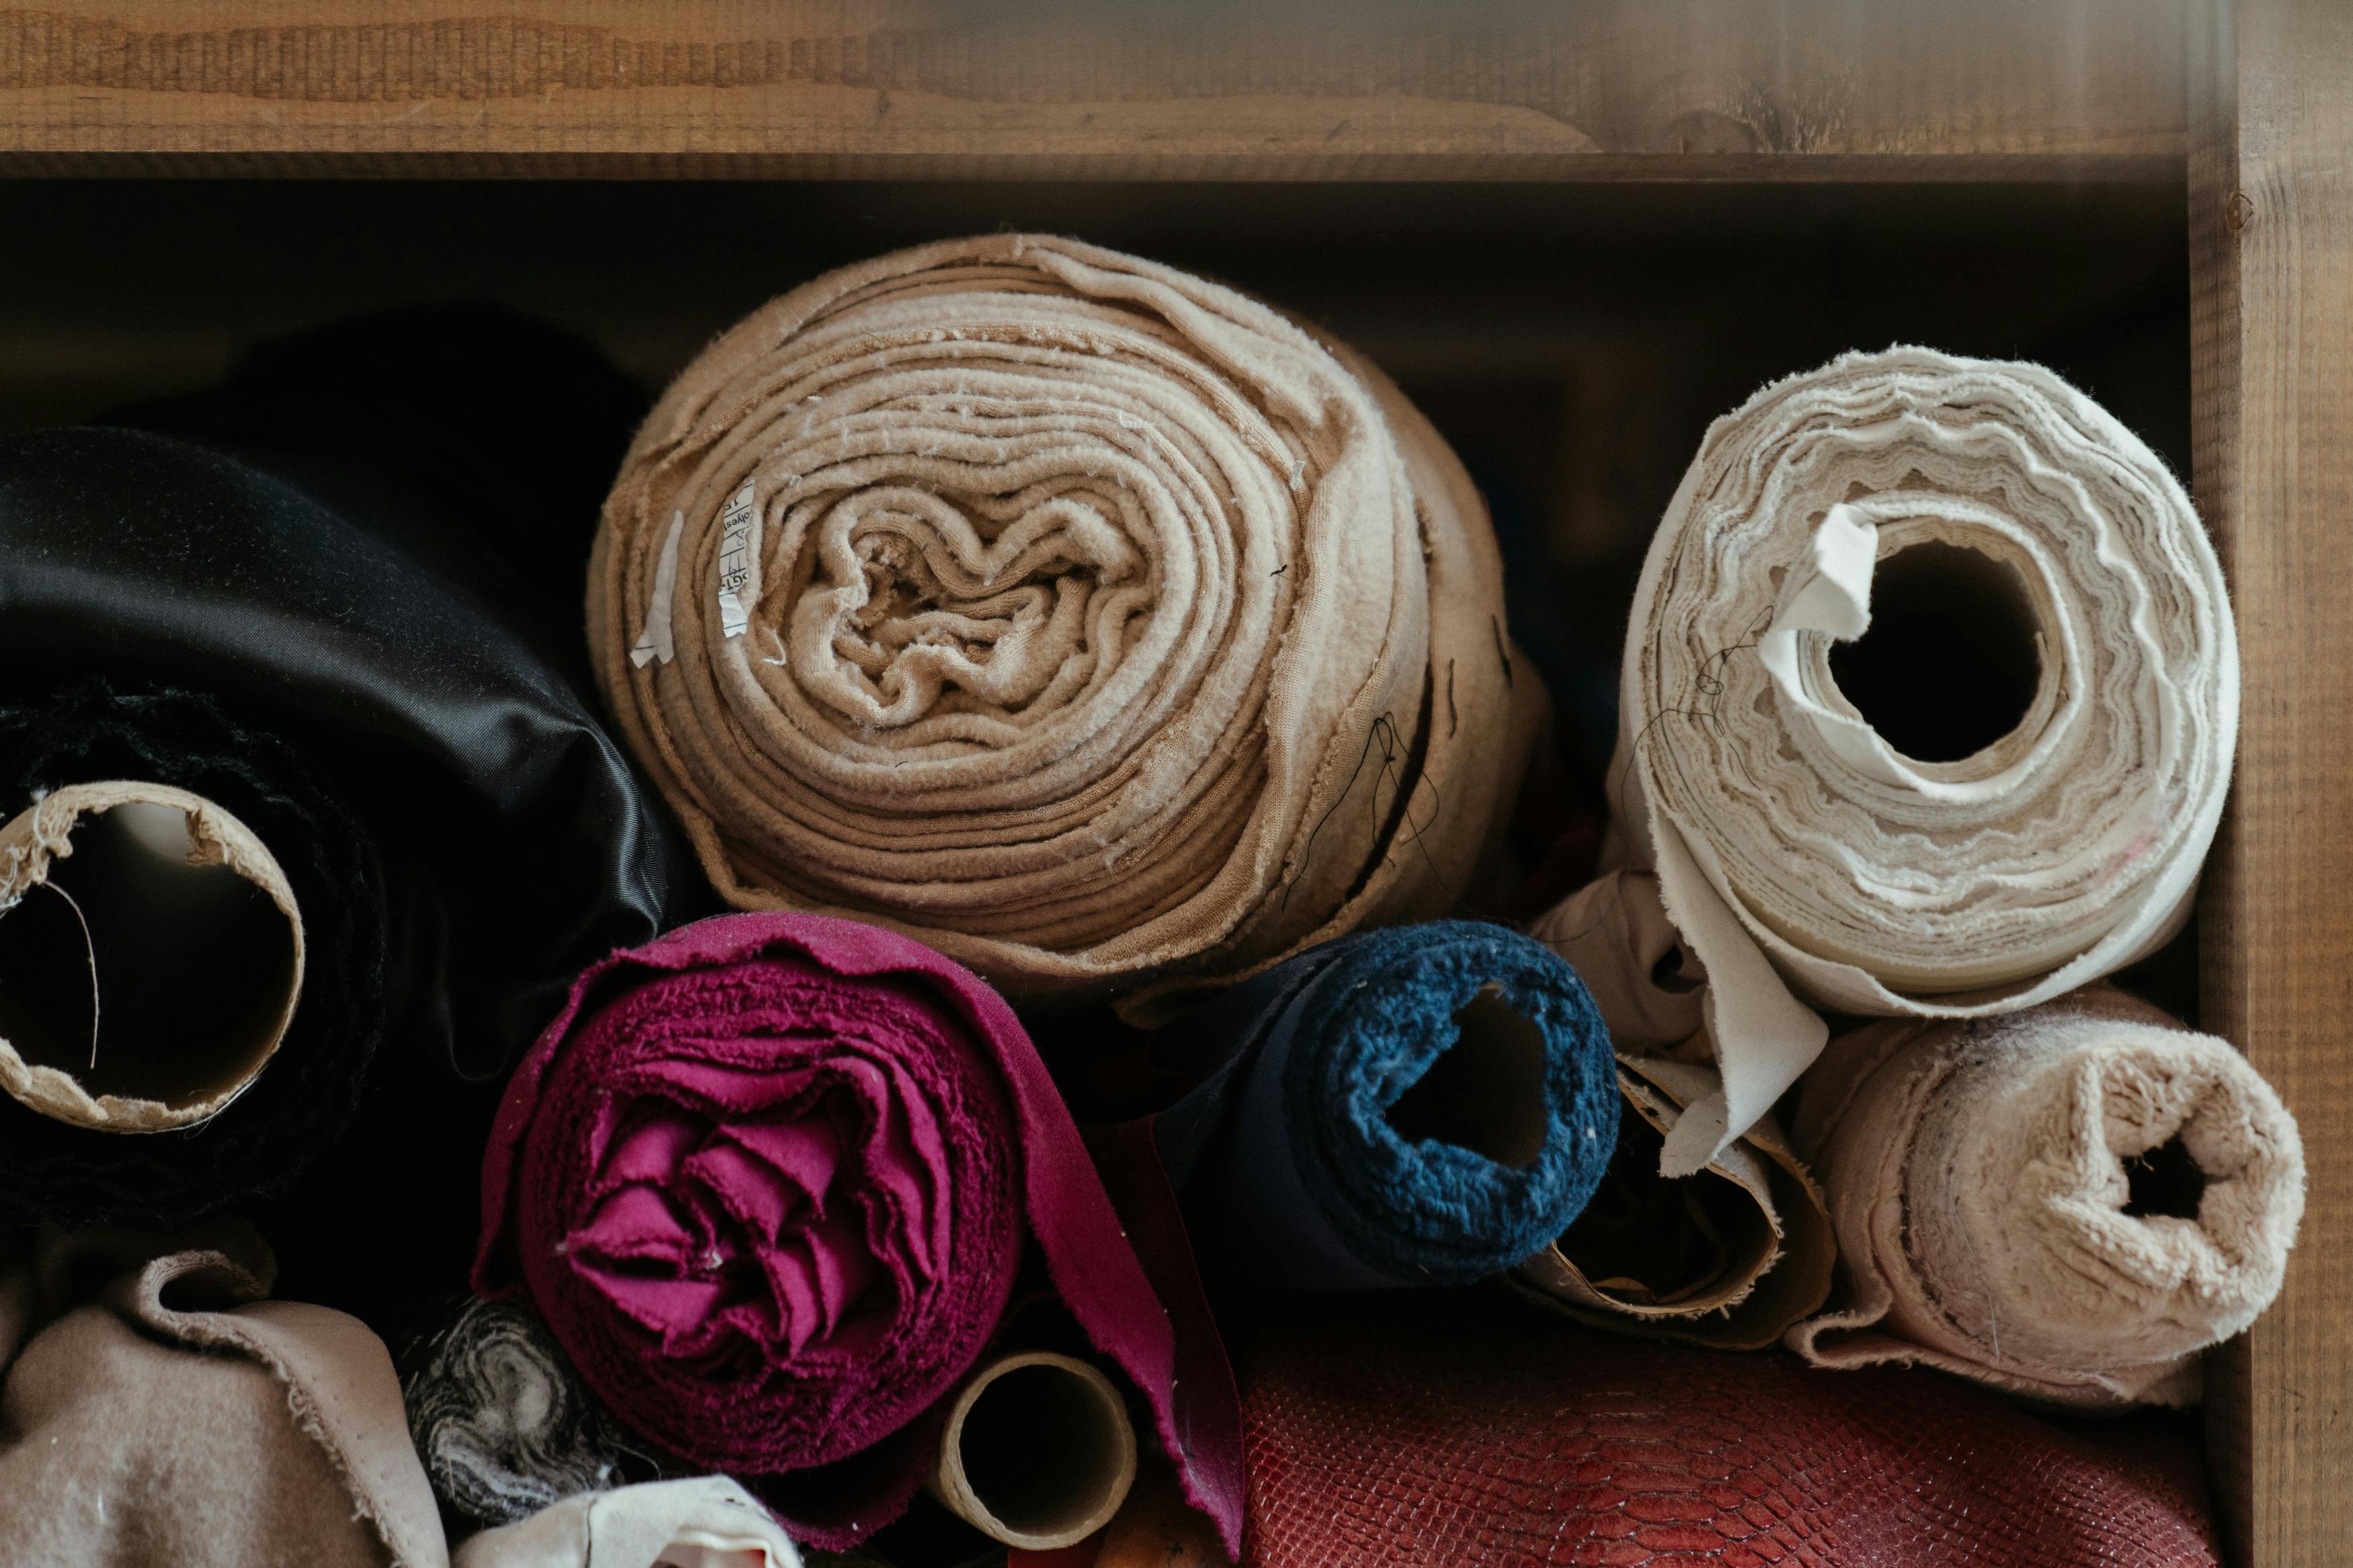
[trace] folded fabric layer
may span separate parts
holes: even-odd
[[[73,679],[168,682],[211,702],[238,735],[269,735],[302,758],[346,808],[316,849],[247,812],[255,786],[221,795],[155,767],[43,765],[37,781],[53,785],[111,777],[180,783],[234,811],[290,868],[317,854],[342,865],[375,847],[389,923],[386,997],[329,1044],[339,1054],[383,1033],[364,1114],[296,1190],[257,1216],[277,1240],[290,1290],[395,1324],[398,1297],[447,1295],[462,1282],[478,1175],[470,1152],[496,1108],[496,1082],[553,1012],[581,965],[699,910],[708,895],[626,757],[586,702],[577,634],[549,612],[550,595],[492,542],[573,537],[535,569],[564,584],[592,526],[571,488],[617,461],[628,422],[610,409],[610,387],[549,346],[549,330],[472,310],[348,327],[264,352],[218,392],[127,414],[148,427],[45,431],[0,440],[0,704],[28,714],[0,770],[22,778],[58,744],[36,712]],[[301,898],[310,927],[380,895],[341,869],[320,899]],[[290,1069],[322,975],[313,971],[288,1041],[236,1111]],[[462,415],[520,377],[533,385],[532,410],[493,419]],[[147,1184],[125,1212],[164,1214],[204,1184]],[[346,1097],[361,1089],[356,1060],[340,1058],[323,1092]],[[0,796],[1,821],[31,802]]]
[[[1626,1102],[1616,1152],[1593,1200],[1559,1238],[1513,1271],[1513,1283],[1541,1302],[1590,1325],[1725,1349],[1760,1350],[1779,1341],[1785,1331],[1822,1306],[1831,1289],[1837,1246],[1822,1195],[1769,1111],[1700,1173],[1675,1179],[1658,1173],[1660,1148],[1689,1104],[1714,1090],[1714,1079],[1704,1067],[1672,1059],[1627,1057],[1620,1060],[1620,1087]]]
[[[567,1499],[518,1522],[475,1535],[459,1546],[454,1568],[799,1568],[802,1557],[766,1511],[734,1481],[717,1476],[635,1485]]]
[[[0,801],[36,803],[31,818],[64,854],[37,869],[32,854],[16,856],[1,872],[0,1012],[7,1055],[52,1079],[42,1094],[31,1070],[0,1104],[0,1224],[102,1225],[143,1218],[165,1224],[288,1185],[346,1133],[383,1032],[387,935],[380,868],[371,841],[325,776],[294,743],[236,722],[209,697],[157,686],[83,679],[45,698],[0,701]],[[223,1060],[206,1049],[207,1023],[236,1028],[235,1006],[209,1017],[206,997],[169,987],[202,984],[201,973],[247,957],[211,940],[239,930],[216,909],[189,910],[216,929],[181,932],[188,951],[160,954],[146,944],[154,937],[78,879],[103,852],[84,826],[116,817],[116,810],[64,821],[90,783],[128,780],[140,796],[179,791],[223,811],[259,844],[302,917],[299,998],[274,1047],[222,1104],[204,1073]],[[174,1125],[174,1079],[209,1116],[163,1136],[127,1136],[115,1126]],[[42,1062],[36,1041],[90,1042],[92,1047]],[[76,1101],[103,1116],[57,1117]],[[157,978],[170,983],[161,995],[135,994]],[[67,889],[63,899],[39,891],[39,882]]]
[[[1614,1143],[1620,1110],[1608,1036],[1576,972],[1540,945],[1503,927],[1472,922],[1440,922],[1359,933],[1312,949],[1205,1005],[1171,1029],[1157,1054],[1202,1082],[1152,1126],[1164,1164],[1185,1200],[1195,1247],[1224,1283],[1253,1289],[1338,1289],[1470,1282],[1499,1273],[1543,1248],[1570,1225],[1595,1189]]]
[[[2080,393],[2035,365],[1967,360],[1909,348],[1846,358],[1767,388],[1712,428],[1659,527],[1636,592],[1623,667],[1620,756],[1613,771],[1622,858],[1655,870],[1665,909],[1707,973],[1706,1019],[1723,1071],[1723,1097],[1694,1108],[1666,1146],[1669,1173],[1694,1171],[1787,1089],[1827,1037],[1810,1005],[1863,1015],[1966,1017],[2012,1010],[2059,996],[2151,951],[2179,925],[2221,812],[2236,736],[2239,664],[2229,605],[2216,558],[2180,486],[2140,440]]]
[[[440,1522],[401,1418],[399,1390],[385,1347],[355,1320],[317,1307],[265,1300],[272,1268],[267,1249],[248,1229],[224,1226],[175,1242],[125,1233],[45,1234],[36,1250],[0,1275],[0,1495],[6,1498],[0,1561],[9,1568],[440,1568],[448,1560]]]
[[[2217,1568],[2221,1561],[2194,1434],[2179,1424],[2148,1423],[2079,1436],[1958,1384],[1887,1369],[1830,1380],[1786,1357],[1707,1353],[1584,1334],[1486,1300],[1417,1296],[1288,1326],[1261,1337],[1241,1368],[1251,1481],[1245,1561],[1261,1568],[1318,1568],[1334,1563],[1715,1564],[1801,1563],[1833,1568],[1938,1563],[1999,1563],[2004,1568]]]
[[[2012,1016],[1985,1021],[1882,1021],[1840,1037],[1807,1078],[1793,1131],[1821,1178],[1852,1284],[1852,1303],[1792,1329],[1788,1342],[1818,1365],[1923,1363],[2058,1405],[2190,1403],[2200,1393],[2198,1352],[2246,1328],[2276,1295],[2304,1207],[2305,1166],[2296,1124],[2272,1089],[2233,1048],[2109,987],[2101,987]]]
[[[403,1385],[410,1431],[436,1494],[448,1509],[485,1524],[502,1525],[525,1519],[571,1496],[615,1488],[623,1473],[619,1435],[580,1381],[543,1324],[520,1305],[469,1299],[450,1321],[403,1359],[409,1364]]]
[[[747,1479],[818,1545],[853,1542],[899,1515],[931,1458],[923,1418],[975,1363],[1005,1315],[1026,1244],[1034,1241],[1053,1289],[1088,1340],[1141,1389],[1195,1499],[1238,1531],[1237,1434],[1190,1423],[1173,1399],[1171,1331],[1044,1068],[1007,1005],[971,973],[911,941],[878,928],[816,916],[765,914],[710,919],[591,968],[509,1084],[485,1163],[477,1289],[493,1298],[525,1291],[584,1378],[630,1430],[669,1456]]]
[[[620,727],[687,825],[714,885],[735,905],[860,912],[919,936],[1018,995],[1086,989],[1127,996],[1151,976],[1239,974],[1357,925],[1440,914],[1464,897],[1504,821],[1545,699],[1504,635],[1500,556],[1477,492],[1430,426],[1369,363],[1239,293],[1165,267],[1065,239],[1003,234],[929,245],[826,275],[747,317],[679,377],[641,431],[607,507],[590,573],[589,646]]]

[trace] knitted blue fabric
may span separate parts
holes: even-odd
[[[1155,1123],[1155,1141],[1197,1233],[1197,1250],[1229,1258],[1239,1279],[1273,1289],[1313,1289],[1465,1283],[1501,1272],[1549,1245],[1577,1216],[1596,1188],[1615,1144],[1620,1101],[1609,1036],[1585,986],[1567,963],[1542,944],[1498,925],[1450,921],[1356,933],[1310,951],[1235,989],[1181,1021],[1165,1056],[1209,1068],[1199,1087]],[[1400,1102],[1458,1037],[1457,1015],[1485,990],[1533,1027],[1543,1050],[1535,1083],[1544,1099],[1543,1142],[1525,1163],[1510,1163],[1434,1136],[1409,1137],[1391,1122]]]

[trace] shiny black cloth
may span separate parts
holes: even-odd
[[[356,1124],[313,1175],[263,1215],[292,1292],[367,1312],[389,1288],[459,1282],[475,1218],[481,1142],[503,1075],[586,964],[702,911],[709,898],[681,844],[587,698],[578,589],[597,510],[638,406],[630,386],[577,341],[504,311],[469,307],[401,313],[325,329],[261,350],[218,391],[125,412],[118,426],[37,432],[0,441],[0,702],[37,703],[86,677],[165,684],[206,696],[236,725],[292,744],[356,817],[382,865],[389,924],[385,1041]]]

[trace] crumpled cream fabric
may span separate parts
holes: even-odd
[[[447,1568],[448,1555],[439,1516],[403,1419],[399,1387],[385,1347],[356,1319],[313,1305],[263,1300],[275,1266],[260,1238],[242,1225],[217,1224],[174,1240],[118,1231],[45,1236],[0,1277],[0,1568]]]
[[[1983,1020],[1882,1020],[1839,1037],[1806,1078],[1791,1132],[1822,1184],[1835,1226],[1852,1300],[1789,1331],[1788,1345],[1820,1366],[1920,1362],[2052,1405],[2079,1407],[2194,1403],[2200,1391],[2198,1352],[2244,1329],[2275,1297],[2304,1208],[2305,1166],[2296,1124],[2270,1087],[2227,1042],[2184,1029],[2161,1012],[2104,985],[2025,1012]],[[2128,1165],[2176,1141],[2202,1179],[2202,1194],[2134,1205]]]
[[[1705,973],[1666,914],[1654,874],[1624,868],[1606,872],[1530,923],[1527,932],[1567,960],[1585,983],[1609,1028],[1613,1045],[1620,1054],[1655,1055],[1680,1047],[1704,1030]]]
[[[607,504],[590,567],[588,632],[598,675],[626,737],[683,819],[716,889],[733,905],[854,914],[913,933],[1016,994],[1119,993],[1172,974],[1227,980],[1356,925],[1437,915],[1462,899],[1504,820],[1545,699],[1504,628],[1500,556],[1477,491],[1429,424],[1363,359],[1233,290],[1139,258],[1056,237],[1000,234],[913,248],[823,276],[747,317],[681,374],[641,430]]]
[[[1981,1017],[2048,1001],[2145,954],[2179,927],[2221,810],[2235,742],[2240,674],[2231,612],[2216,557],[2181,487],[2141,441],[2090,400],[2042,368],[1901,348],[1850,356],[1766,388],[1712,427],[1659,527],[1636,591],[1623,666],[1612,863],[1654,870],[1665,910],[1709,976],[1704,1013],[1724,1089],[1679,1122],[1662,1157],[1668,1174],[1697,1170],[1793,1083],[1827,1038],[1815,1007],[1874,1016]],[[2040,684],[2024,721],[2009,736],[1958,762],[1924,763],[1894,752],[1836,689],[1826,654],[1867,629],[1875,564],[1928,542],[1977,551],[2009,568],[2040,641]]]
[[[453,1568],[800,1568],[802,1557],[772,1518],[737,1482],[722,1475],[636,1485],[570,1497],[519,1521],[479,1533],[458,1547]]]

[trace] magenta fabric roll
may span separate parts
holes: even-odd
[[[1053,1289],[1092,1342],[1141,1390],[1193,1499],[1238,1542],[1241,1490],[1240,1431],[1177,1405],[1173,1334],[1050,1079],[1010,1008],[976,975],[910,939],[849,921],[789,913],[744,913],[705,920],[590,968],[510,1082],[486,1157],[477,1287],[486,1297],[526,1293],[588,1384],[637,1434],[680,1459],[754,1481],[834,1467],[825,1506],[795,1508],[807,1494],[769,1492],[806,1540],[833,1547],[855,1542],[899,1513],[923,1477],[923,1444],[905,1440],[979,1356],[1005,1314],[1028,1237],[1037,1240]]]

